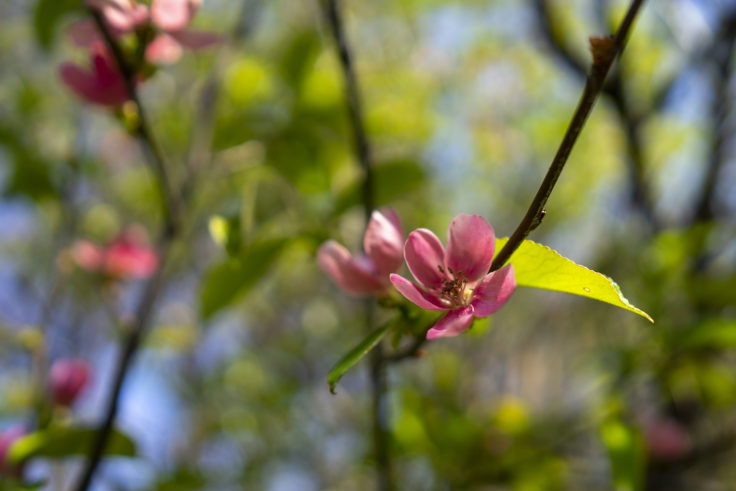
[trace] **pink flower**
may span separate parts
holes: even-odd
[[[81,98],[89,102],[105,106],[118,106],[129,99],[128,91],[113,59],[102,43],[96,42],[91,45],[90,57],[91,61],[91,71],[72,63],[63,63],[59,71],[62,81]]]
[[[214,33],[185,29],[191,21],[201,3],[197,0],[154,0],[149,11],[147,6],[139,4],[132,0],[87,0],[87,4],[101,13],[106,24],[113,36],[118,37],[134,32],[139,26],[150,22],[159,32],[146,47],[145,56],[148,63],[172,63],[177,61],[181,56],[184,47],[196,50],[206,48],[222,42],[222,37]],[[82,19],[71,26],[69,34],[75,44],[85,46],[101,38],[96,26],[91,19]]]
[[[651,457],[658,461],[672,461],[682,457],[688,454],[692,448],[692,441],[690,436],[686,429],[678,422],[670,418],[652,418],[644,423],[643,434],[644,440],[648,451]]]
[[[390,276],[391,281],[403,296],[423,309],[449,311],[427,333],[427,339],[459,335],[470,327],[474,319],[488,316],[498,310],[509,298],[516,288],[513,267],[508,265],[495,272],[488,273],[493,257],[495,245],[495,235],[491,226],[481,216],[460,214],[453,219],[448,229],[447,251],[435,234],[426,229],[417,229],[411,233],[404,247],[404,256],[409,269],[420,286],[396,274]]]
[[[6,461],[8,452],[13,443],[25,435],[27,431],[21,426],[14,426],[1,432],[0,433],[0,476],[9,475],[19,477],[22,471],[21,467],[9,465],[11,464]]]
[[[334,240],[329,240],[322,245],[318,252],[318,262],[321,268],[345,291],[352,294],[365,296],[374,295],[382,295],[390,289],[389,275],[400,268],[402,261],[402,251],[403,235],[399,219],[395,212],[388,208],[373,212],[364,237],[364,249],[366,254],[361,254],[353,258],[348,250]]]
[[[49,378],[50,391],[52,400],[55,404],[63,406],[69,406],[73,404],[82,390],[86,386],[89,379],[90,371],[88,364],[84,361],[79,359],[60,359],[55,362],[50,369]]]
[[[103,247],[86,240],[77,241],[72,248],[72,257],[79,267],[88,271],[101,273],[114,279],[145,278],[154,273],[158,267],[158,257],[155,251],[147,244],[144,231],[137,227],[129,227],[122,235],[106,247]]]

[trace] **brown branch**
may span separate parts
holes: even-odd
[[[345,31],[338,0],[323,0],[323,12],[336,46],[345,85],[344,89],[356,157],[362,168],[364,174],[361,193],[367,227],[374,206],[373,190],[374,186],[372,154],[363,120],[362,104],[357,76],[355,72],[351,51]],[[376,473],[378,488],[382,491],[389,491],[395,488],[392,477],[390,451],[390,438],[386,399],[388,389],[385,358],[383,352],[383,345],[380,341],[369,354],[373,427],[373,441],[376,464]],[[372,321],[375,302],[371,300],[366,303],[366,323],[368,330],[372,329]]]
[[[602,91],[611,101],[625,133],[628,158],[627,163],[631,201],[636,209],[640,211],[653,231],[659,229],[659,222],[655,214],[651,192],[644,177],[645,162],[641,132],[641,122],[649,116],[662,105],[673,84],[676,77],[661,86],[653,98],[651,105],[645,110],[634,111],[628,99],[620,70],[614,69],[604,84]],[[588,66],[569,49],[562,34],[554,28],[555,23],[549,0],[534,0],[534,5],[539,19],[540,29],[544,36],[551,51],[577,76],[585,79]],[[602,3],[597,5],[600,10],[606,8]]]
[[[558,150],[540,187],[529,208],[519,225],[503,248],[495,258],[490,269],[494,271],[502,267],[542,218],[545,205],[565,165],[597,98],[601,91],[607,75],[614,61],[622,50],[634,21],[645,0],[633,0],[618,30],[613,38],[591,38],[591,46],[593,53],[593,64],[582,95],[574,115],[569,125]]]
[[[128,93],[138,112],[139,123],[136,129],[138,139],[162,193],[164,220],[157,247],[157,253],[160,263],[158,270],[147,282],[141,296],[133,320],[124,328],[127,335],[124,346],[116,367],[113,385],[104,414],[104,418],[98,429],[80,478],[76,487],[78,491],[87,490],[102,459],[113,429],[119,406],[120,395],[127,373],[151,323],[155,306],[164,284],[164,272],[171,246],[179,231],[179,204],[171,188],[164,158],[156,145],[135,86],[136,73],[127,63],[121,49],[111,35],[98,11],[90,8],[91,13],[109,48],[117,64]]]
[[[146,114],[140,100],[136,85],[137,74],[127,61],[123,52],[105,23],[101,13],[89,6],[89,11],[116,63],[127,92],[136,109],[138,120],[135,130],[139,142],[153,173],[155,174],[162,201],[164,220],[167,228],[174,230],[178,227],[179,218],[179,201],[172,189],[172,185],[169,177],[165,160],[163,155],[155,143]]]
[[[725,18],[713,43],[709,58],[713,63],[715,69],[713,85],[713,99],[711,108],[713,137],[710,146],[710,155],[704,178],[702,187],[695,202],[693,222],[708,222],[716,216],[716,205],[714,198],[715,191],[719,174],[727,159],[726,148],[730,135],[727,120],[731,106],[729,99],[729,85],[733,68],[732,58],[736,47],[736,12]]]

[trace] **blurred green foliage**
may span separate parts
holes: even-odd
[[[728,458],[734,447],[736,273],[732,161],[717,147],[733,141],[729,126],[720,126],[715,105],[730,110],[730,98],[719,100],[713,59],[698,54],[728,40],[719,28],[729,9],[680,1],[646,3],[618,72],[633,121],[622,118],[612,91],[602,96],[547,207],[547,217],[531,238],[618,281],[627,297],[657,320],[655,325],[620,309],[558,293],[520,289],[492,320],[460,337],[425,344],[417,357],[390,366],[388,403],[393,471],[399,489],[505,489],[522,490],[603,489],[702,489],[707,483],[728,490],[736,478]],[[211,51],[185,54],[178,64],[160,68],[140,89],[155,137],[170,161],[173,182],[184,182],[193,161],[200,167],[184,229],[166,266],[169,279],[156,309],[155,324],[123,394],[123,429],[139,445],[135,463],[153,471],[151,481],[125,483],[115,471],[103,471],[105,481],[134,489],[372,489],[374,480],[369,381],[362,361],[341,380],[337,395],[330,395],[325,378],[342,356],[366,337],[362,301],[343,294],[319,271],[314,256],[320,242],[333,237],[355,252],[361,245],[363,218],[358,191],[363,173],[354,158],[340,68],[317,2],[270,1],[241,2],[206,1],[194,25],[227,35],[242,19],[251,29]],[[140,149],[114,113],[82,104],[56,77],[59,62],[87,59],[65,36],[70,23],[82,17],[79,1],[0,3],[0,218],[0,427],[30,420],[43,410],[39,355],[88,357],[98,367],[92,392],[64,420],[98,420],[109,383],[112,348],[124,335],[109,314],[130,317],[141,283],[111,283],[73,267],[68,248],[80,237],[106,243],[132,222],[146,226],[152,241],[161,222],[156,187]],[[396,208],[407,232],[422,226],[441,234],[455,213],[481,213],[501,237],[511,233],[526,209],[568,122],[583,81],[547,42],[535,2],[418,0],[380,2],[343,1],[375,159],[376,203]],[[555,31],[574,55],[587,61],[587,37],[614,26],[626,2],[551,1]],[[724,159],[711,215],[698,219],[694,206],[712,158]],[[640,178],[649,190],[655,224],[632,198],[632,131],[642,144]],[[402,326],[382,341],[388,351],[402,348],[432,320],[410,310],[411,326]],[[680,452],[660,453],[652,423],[665,420],[679,428]],[[63,436],[45,456],[77,454],[86,437]],[[393,320],[396,308],[378,308],[374,328]],[[25,470],[48,477],[48,459],[37,458]],[[697,81],[677,83],[661,97],[670,80],[691,76]],[[65,460],[58,460],[67,476],[74,468]]]

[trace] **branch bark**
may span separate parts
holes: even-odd
[[[625,16],[621,24],[613,38],[591,38],[591,46],[593,53],[593,62],[590,73],[587,78],[584,90],[576,110],[550,167],[527,212],[506,244],[493,261],[490,270],[494,271],[502,267],[529,234],[541,221],[544,214],[544,207],[563,169],[602,88],[611,66],[622,50],[635,19],[645,0],[632,0]]]
[[[356,157],[364,173],[361,192],[367,226],[374,207],[374,187],[372,154],[363,120],[362,102],[359,85],[353,62],[353,57],[345,30],[338,0],[323,0],[323,13],[335,43],[345,84],[344,88],[350,125]],[[369,355],[369,371],[371,387],[374,456],[376,460],[377,488],[382,491],[389,491],[394,489],[391,466],[390,449],[390,439],[386,399],[388,388],[383,343],[379,342]],[[372,321],[375,303],[372,299],[366,302],[366,324],[368,330],[372,329]]]

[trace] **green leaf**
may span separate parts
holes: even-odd
[[[82,10],[82,4],[81,0],[38,0],[34,13],[34,28],[37,39],[42,48],[47,49],[51,46],[56,26],[61,18],[67,13],[77,10]]]
[[[328,374],[327,379],[331,393],[335,394],[335,388],[338,382],[344,375],[350,369],[372,349],[377,345],[393,324],[393,321],[373,331],[348,353],[339,360],[333,367]]]
[[[692,349],[715,348],[731,348],[736,347],[736,320],[716,319],[709,319],[699,324],[685,332],[678,333],[675,342],[684,347]]]
[[[414,160],[396,160],[376,165],[373,169],[374,188],[376,192],[375,200],[377,206],[382,206],[407,193],[414,191],[423,185],[425,178],[424,170]],[[362,181],[358,179],[339,194],[335,206],[335,213],[339,213],[353,206],[357,205],[360,201]]]
[[[63,458],[74,455],[84,455],[89,452],[98,429],[87,427],[73,426],[69,427],[52,427],[29,434],[16,441],[11,447],[8,455],[11,462],[19,463],[34,457],[57,458]],[[106,454],[132,457],[136,455],[136,445],[132,439],[114,428],[106,448]]]
[[[200,292],[200,309],[202,317],[206,319],[247,293],[268,270],[276,260],[287,242],[286,239],[272,239],[250,244],[239,256],[229,258],[209,271],[204,280]]]
[[[603,443],[606,448],[611,465],[611,469],[615,491],[637,491],[643,489],[643,484],[645,453],[642,438],[635,429],[617,420],[607,420],[600,426],[600,435]]]
[[[548,247],[526,239],[512,256],[510,262],[514,267],[515,276],[517,285],[521,286],[565,292],[590,298],[614,305],[640,315],[653,322],[652,318],[645,312],[631,304],[623,295],[618,285],[611,278],[577,264]],[[508,238],[496,239],[496,252],[500,251]]]

